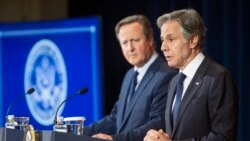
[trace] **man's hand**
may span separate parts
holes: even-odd
[[[163,132],[163,130],[161,129],[158,131],[151,129],[146,133],[148,134],[144,137],[144,141],[171,141],[169,135]]]
[[[91,137],[98,138],[107,140],[111,140],[112,141],[112,137],[110,135],[101,133],[99,133],[94,135]]]

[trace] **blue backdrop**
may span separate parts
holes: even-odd
[[[24,94],[23,98],[17,101],[10,110],[9,114],[17,116],[29,116],[31,124],[38,130],[47,129],[52,129],[55,112],[60,103],[67,97],[78,92],[82,88],[88,88],[88,92],[83,95],[79,95],[64,104],[59,111],[58,114],[65,117],[74,116],[85,116],[86,120],[86,124],[90,123],[98,119],[102,116],[102,75],[101,77],[102,68],[100,64],[101,52],[100,34],[101,30],[100,21],[99,17],[90,17],[82,19],[61,20],[53,21],[35,22],[8,24],[4,24],[0,25],[0,110],[0,123],[4,127],[6,112],[11,103],[19,96]],[[24,95],[25,93],[30,87],[34,87],[36,91],[31,95]]]

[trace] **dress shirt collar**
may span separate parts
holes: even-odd
[[[203,53],[201,51],[186,67],[186,69],[185,67],[183,71],[182,71],[187,77],[192,79],[198,69],[198,68],[204,59],[205,57]]]
[[[145,64],[141,67],[134,67],[135,72],[136,71],[138,71],[139,74],[138,75],[137,80],[139,84],[141,80],[145,74],[151,64],[155,61],[158,56],[158,55],[155,51],[153,54],[147,62],[146,64]]]

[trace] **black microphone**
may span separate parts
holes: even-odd
[[[21,95],[15,99],[10,105],[8,108],[6,116],[10,115],[9,114],[9,112],[13,105],[25,95]],[[30,95],[36,90],[33,88],[31,88],[27,90],[25,94],[26,96],[26,94]]]
[[[67,98],[58,106],[55,116],[54,120],[54,124],[57,124],[57,114],[60,108],[63,104],[64,103],[68,100],[72,98],[77,95],[81,95],[87,92],[88,92],[88,88],[83,88],[81,89],[76,93]]]

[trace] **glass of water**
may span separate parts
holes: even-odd
[[[68,133],[72,133],[76,135],[83,135],[84,124],[85,118],[86,117],[66,117],[68,118],[64,118],[64,121],[67,126],[68,132]]]
[[[29,117],[23,117],[25,116],[21,117],[14,117],[14,115],[8,115],[6,118],[6,122],[5,127],[8,128],[12,129],[16,129],[20,130],[25,131],[26,129],[29,125]]]

